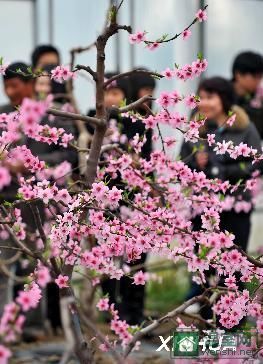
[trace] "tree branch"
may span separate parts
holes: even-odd
[[[5,228],[8,232],[17,246],[21,248],[23,251],[25,253],[30,256],[34,258],[41,259],[42,261],[42,258],[40,254],[37,254],[30,251],[32,250],[29,249],[17,238],[12,229],[9,225],[5,225]],[[1,210],[5,213],[3,214],[7,214],[7,212],[4,206],[0,206]],[[4,218],[2,214],[0,214],[0,217],[3,218]]]
[[[122,364],[124,363],[123,358],[112,346],[110,343],[104,336],[90,320],[83,314],[82,313],[81,318],[84,324],[88,328],[93,331],[96,336],[100,341],[102,343],[106,344],[106,345],[109,349],[112,355],[116,360],[118,364]]]
[[[56,109],[52,108],[51,108],[47,110],[47,114],[52,114],[52,115],[64,117],[70,119],[77,120],[81,120],[89,123],[93,125],[94,126],[99,126],[104,125],[106,124],[105,120],[94,117],[87,116],[80,114],[72,113]]]
[[[112,77],[106,81],[104,83],[104,88],[107,88],[112,82],[124,77],[126,77],[135,74],[147,74],[151,76],[153,76],[160,79],[161,78],[165,77],[164,76],[156,72],[149,71],[147,70],[139,69],[135,69],[135,70],[124,72],[120,74],[116,75]]]
[[[47,244],[47,238],[43,228],[39,211],[37,206],[33,204],[30,205],[32,211],[37,228],[39,232],[39,234],[45,248],[46,248]],[[56,260],[54,257],[50,257],[50,263],[51,263],[55,273],[57,276],[60,272]]]
[[[126,358],[129,354],[135,345],[137,341],[147,334],[148,334],[158,327],[163,323],[167,322],[168,321],[174,317],[182,313],[188,307],[193,304],[199,302],[206,301],[209,299],[204,295],[206,294],[202,294],[202,295],[194,297],[189,300],[185,302],[181,305],[164,316],[158,319],[153,321],[152,323],[147,326],[143,328],[135,334],[130,342],[127,347],[124,353],[124,357]]]
[[[181,32],[176,34],[172,37],[167,39],[163,39],[154,41],[144,41],[145,44],[150,44],[157,43],[161,44],[162,43],[167,43],[171,41],[176,40],[184,31],[189,29],[197,22],[197,18],[193,18],[195,19],[185,28]],[[202,9],[204,12],[207,9],[208,5],[205,5]]]
[[[262,268],[263,266],[263,262],[260,261],[250,256],[239,246],[235,244],[232,246],[237,249],[242,255],[246,257],[248,261],[254,265],[254,266]]]
[[[95,82],[97,78],[97,73],[89,66],[79,65],[79,64],[75,66],[75,69],[78,70],[83,70],[89,73],[93,78]]]
[[[112,107],[113,110],[115,110],[120,113],[124,113],[133,110],[135,110],[144,103],[148,101],[151,101],[156,99],[150,95],[146,95],[141,98],[125,106],[120,108],[116,108]]]

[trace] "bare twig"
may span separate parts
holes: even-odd
[[[119,144],[115,143],[113,144],[109,144],[103,145],[101,149],[101,153],[109,152],[109,151],[118,149],[119,148]]]
[[[5,264],[2,264],[1,260],[0,262],[0,269],[3,273],[5,275],[13,280],[18,283],[25,283],[26,279],[28,278],[27,276],[23,277],[18,276],[16,275],[11,271],[7,268]]]
[[[79,70],[83,70],[87,72],[93,77],[94,81],[96,81],[97,77],[97,73],[93,70],[92,69],[90,66],[78,65],[77,66],[76,64],[75,69]]]
[[[47,113],[50,114],[57,116],[65,117],[66,118],[76,120],[81,120],[89,123],[93,125],[94,126],[100,126],[105,125],[105,120],[94,117],[87,116],[80,114],[72,113],[56,109],[52,108],[51,108],[49,109],[48,109]]]
[[[216,329],[216,325],[204,319],[200,316],[197,315],[184,312],[182,312],[181,315],[182,315],[189,318],[193,319],[193,320],[201,322],[208,326],[209,326],[214,329]]]
[[[106,344],[106,345],[109,349],[112,355],[119,364],[123,364],[124,362],[124,358],[117,352],[106,338],[97,328],[83,313],[81,316],[82,321],[87,328],[91,329],[99,340],[101,341],[99,342]]]
[[[43,228],[39,211],[38,207],[34,204],[31,204],[30,206],[32,211],[37,228],[39,232],[39,234],[45,248],[47,245],[47,238]],[[57,276],[60,272],[56,260],[54,257],[50,257],[50,263],[51,263],[55,273]]]
[[[30,206],[34,217],[35,223],[39,232],[40,237],[43,243],[44,247],[46,247],[47,243],[47,238],[43,228],[39,211],[38,207],[34,204],[31,204]]]
[[[141,98],[123,107],[119,108],[111,108],[113,109],[120,113],[124,113],[133,110],[135,110],[140,106],[149,101],[155,100],[155,98],[150,95],[146,95]]]
[[[21,248],[23,252],[30,256],[34,258],[41,259],[42,261],[42,258],[40,254],[38,254],[31,252],[31,250],[27,248],[25,244],[17,238],[13,230],[9,225],[5,225],[5,228],[8,232],[13,240],[16,244],[17,246]],[[4,206],[0,206],[1,209],[7,216],[7,212]],[[3,218],[3,216],[4,215],[0,214],[1,218]]]
[[[18,250],[13,256],[8,259],[0,259],[0,266],[3,265],[9,265],[14,263],[20,258],[21,254],[21,250],[19,248],[11,247],[7,247],[8,250],[8,248],[12,249],[13,248],[14,250]]]
[[[106,81],[104,83],[104,88],[107,88],[112,82],[124,77],[126,77],[135,74],[147,74],[156,78],[160,79],[164,77],[164,76],[156,72],[151,71],[147,70],[139,69],[135,69],[135,70],[124,72],[120,74],[114,76],[110,78]]]

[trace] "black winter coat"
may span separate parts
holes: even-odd
[[[196,158],[195,153],[191,155],[193,152],[194,148],[203,146],[203,151],[208,152],[208,163],[203,171],[208,178],[218,178],[223,181],[228,180],[233,184],[237,183],[240,179],[244,180],[249,179],[254,171],[258,169],[262,172],[262,163],[255,163],[253,166],[251,159],[246,157],[238,157],[236,160],[231,158],[228,153],[221,155],[216,154],[212,147],[208,146],[207,142],[201,141],[197,143],[193,143],[185,142],[182,147],[181,152],[181,157],[184,161],[192,170],[201,171],[196,162]],[[236,114],[236,119],[232,127],[226,125],[220,128],[213,121],[209,120],[206,123],[201,133],[204,138],[208,134],[215,134],[215,142],[232,141],[235,146],[242,142],[253,148],[257,149],[260,154],[261,150],[261,142],[259,134],[254,124],[250,122],[248,116],[242,108],[236,106],[232,109]]]

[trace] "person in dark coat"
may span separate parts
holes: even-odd
[[[215,139],[217,142],[232,141],[235,146],[243,142],[249,146],[261,151],[261,143],[259,134],[254,124],[250,121],[248,116],[244,110],[238,106],[234,105],[235,100],[235,96],[232,84],[228,81],[220,77],[213,77],[202,81],[199,87],[198,93],[200,97],[200,101],[197,112],[207,117],[205,124],[200,131],[200,136],[206,138],[207,134],[215,134]],[[262,170],[262,164],[257,164],[252,165],[250,158],[240,157],[233,159],[227,153],[222,155],[217,154],[205,141],[202,140],[196,143],[185,142],[182,147],[181,154],[181,158],[191,169],[204,172],[208,178],[220,178],[222,181],[229,180],[231,184],[235,184],[241,179],[244,181],[252,177],[252,173],[257,169]],[[223,211],[220,215],[220,229],[223,231],[227,230],[235,235],[234,243],[240,246],[246,252],[250,232],[251,222],[251,211],[242,211],[238,212],[233,208],[229,211]],[[244,192],[241,187],[235,194],[236,201],[242,199],[250,203],[251,201],[251,196],[249,192]],[[202,292],[200,286],[193,284],[187,299],[197,295]],[[230,109],[236,114],[236,119],[233,125],[229,126],[226,122]],[[193,230],[200,230],[202,226],[200,216],[196,216],[193,220]],[[206,309],[202,312],[203,318],[210,318],[210,312]],[[193,153],[193,148],[197,148],[197,152]]]
[[[145,296],[145,285],[134,285],[129,277],[122,277],[120,281],[120,286],[119,288],[121,299],[119,306],[120,317],[132,325],[141,324],[147,319],[144,314]],[[133,102],[144,96],[153,94],[155,86],[155,82],[154,78],[147,74],[139,73],[135,73],[129,77],[129,93],[130,97],[129,102]],[[140,120],[138,120],[134,123],[128,118],[123,125],[122,133],[127,136],[127,140],[131,140],[138,132],[139,136],[146,135],[146,141],[142,148],[141,157],[147,160],[149,159],[153,149],[152,142],[152,130],[150,129],[146,131],[144,123]],[[143,252],[141,259],[129,264],[131,267],[144,264],[146,261],[147,255]],[[142,105],[135,110],[142,115],[145,115],[145,110]],[[151,107],[151,102],[147,102],[148,106]],[[140,270],[145,271],[145,267]]]
[[[263,139],[263,88],[261,84],[262,83],[263,69],[263,55],[250,51],[239,53],[233,62],[232,71],[232,81],[236,95],[236,104],[242,107],[247,113],[250,119],[255,125],[259,133],[262,141]]]
[[[27,73],[28,65],[20,62],[12,64],[8,67],[3,78],[5,92],[10,101],[10,103],[0,107],[0,113],[10,113],[16,110],[22,103],[25,98],[35,99],[35,81],[29,77],[17,72],[19,68],[23,73]],[[33,155],[38,156],[40,160],[45,161],[50,167],[55,166],[63,161],[67,161],[74,165],[77,163],[77,153],[73,150],[67,149],[54,144],[50,144],[39,142],[25,136],[21,142],[27,146],[31,151]],[[16,176],[18,172],[29,174],[23,167],[18,164],[16,172],[12,166],[12,172],[13,176],[11,184],[5,188],[0,193],[1,202],[5,201],[12,202],[16,200],[17,191],[19,186]],[[71,120],[68,121],[56,116],[52,122],[46,115],[39,123],[46,124],[59,128],[61,127],[68,133],[74,134],[75,130]],[[26,222],[29,232],[35,232],[37,228],[34,221],[34,217],[30,208],[25,204],[20,204],[23,222]],[[5,292],[0,291],[0,316],[4,305],[12,295],[9,291],[9,297],[7,287],[10,286],[9,279],[5,276],[1,274],[0,279],[0,287],[4,286]],[[54,94],[62,92],[61,88],[64,85],[56,85],[57,83],[46,78],[50,81],[50,90],[46,93],[52,93]],[[24,275],[25,272],[18,263],[15,271],[17,275]],[[44,213],[43,204],[38,206],[42,220],[44,222]],[[57,108],[61,107],[63,103],[63,99],[59,99],[55,102]],[[43,322],[39,322],[39,318],[37,319],[33,318],[32,325],[39,324],[43,324]],[[8,255],[8,250],[1,249],[1,257]],[[59,315],[56,315],[56,323],[60,324]],[[16,286],[15,292],[24,287]],[[30,322],[29,318],[26,322]],[[4,243],[9,244],[9,242]]]
[[[235,100],[234,92],[231,84],[225,79],[218,77],[215,77],[205,80],[200,84],[199,89],[200,102],[197,111],[208,118],[201,132],[203,136],[210,134],[215,134],[215,138],[217,142],[228,141],[232,141],[235,146],[242,142],[256,149],[261,153],[261,144],[259,134],[254,124],[250,121],[248,116],[244,110],[234,104]],[[194,144],[188,142],[183,144],[181,154],[181,156],[191,168],[205,173],[208,178],[220,178],[222,181],[229,180],[231,184],[236,184],[240,179],[246,180],[252,177],[252,173],[257,169],[261,169],[261,164],[257,164],[252,165],[250,158],[242,157],[235,159],[231,158],[227,153],[222,155],[216,154],[212,147],[209,147],[206,142],[201,141]],[[251,212],[242,212],[238,213],[233,210],[221,213],[221,228],[231,231],[226,225],[235,226],[240,225],[234,221],[242,219],[243,223],[237,231],[232,231],[236,236],[236,242],[246,251],[250,229],[250,216]],[[236,114],[236,119],[233,125],[229,126],[226,122],[230,109]],[[244,193],[240,189],[236,194],[237,200],[240,196],[250,203],[251,197],[248,192]],[[195,146],[199,150],[188,158],[191,154]]]

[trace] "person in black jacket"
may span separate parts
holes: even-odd
[[[219,142],[226,141],[231,141],[236,145],[242,142],[249,146],[261,151],[261,143],[259,134],[254,124],[250,121],[248,116],[242,108],[234,105],[235,99],[234,91],[231,83],[223,78],[216,77],[202,81],[199,87],[198,93],[200,97],[200,101],[197,112],[207,117],[204,127],[200,131],[200,136],[206,138],[207,134],[215,134],[215,139]],[[233,160],[227,153],[222,155],[217,154],[213,151],[213,147],[209,147],[206,141],[201,140],[197,143],[184,142],[181,152],[181,157],[184,161],[191,169],[204,172],[208,178],[218,178],[223,181],[228,180],[234,185],[241,179],[244,181],[250,178],[256,169],[262,170],[262,165],[257,163],[253,165],[251,158],[239,157]],[[233,208],[229,211],[223,211],[220,215],[220,229],[223,231],[227,230],[235,235],[234,243],[240,246],[246,252],[250,232],[251,222],[250,223],[251,211],[246,210],[238,212]],[[241,187],[235,194],[236,201],[244,200],[251,203],[251,196],[249,192],[244,192]],[[230,109],[236,114],[236,119],[233,125],[229,126],[226,122]],[[200,216],[196,216],[192,222],[194,230],[201,230],[201,221]],[[191,291],[187,298],[190,298],[200,293],[200,286],[193,284]],[[207,310],[202,314],[207,318]],[[193,153],[193,148],[197,148],[197,152]]]
[[[200,84],[199,89],[200,102],[197,111],[208,118],[201,132],[202,136],[209,134],[215,134],[215,138],[217,142],[228,141],[232,141],[235,146],[242,142],[256,149],[261,153],[261,144],[259,134],[254,124],[250,122],[249,117],[243,109],[234,105],[235,99],[234,92],[231,84],[225,79],[218,77],[215,77],[205,80]],[[241,157],[235,159],[231,158],[228,153],[222,155],[218,154],[204,141],[192,144],[188,142],[183,144],[181,152],[181,156],[190,167],[198,171],[204,171],[207,177],[221,179],[222,181],[229,180],[231,184],[235,184],[241,179],[244,181],[252,177],[252,173],[258,169],[262,170],[262,165],[257,163],[253,164],[251,158]],[[236,243],[240,245],[246,250],[250,229],[250,212],[242,212],[238,213],[233,210],[221,213],[221,228],[231,231],[236,235]],[[249,202],[252,200],[250,194],[239,189],[236,194],[237,199],[242,198]],[[230,109],[236,114],[236,119],[233,125],[229,126],[226,122]],[[236,220],[244,221],[235,232],[231,228]],[[199,150],[191,156],[194,146]]]
[[[236,96],[236,104],[245,109],[250,119],[255,125],[259,133],[262,141],[263,137],[263,89],[260,85],[262,81],[263,71],[263,59],[262,55],[251,51],[243,52],[237,55],[233,63],[232,70],[232,80]]]
[[[145,293],[145,285],[133,285],[131,279],[127,277],[123,277],[120,281],[120,285],[119,289],[121,298],[121,302],[119,304],[119,309],[120,317],[126,320],[129,324],[134,325],[138,324],[139,326],[146,319],[144,315]],[[139,73],[134,73],[129,79],[129,92],[130,98],[129,102],[133,102],[144,96],[153,94],[155,86],[155,82],[154,78],[147,74]],[[146,141],[142,148],[141,157],[147,160],[149,159],[153,148],[152,145],[152,130],[147,130],[146,132],[145,126],[141,120],[138,120],[134,123],[129,119],[124,122],[122,132],[126,135],[128,140],[131,140],[137,133],[141,136],[145,134],[146,136]],[[141,265],[146,262],[147,255],[143,253],[140,259],[128,265],[132,266]],[[141,105],[136,111],[145,116],[145,109]],[[149,101],[147,106],[151,107],[151,103]],[[145,267],[140,270],[145,271]]]

